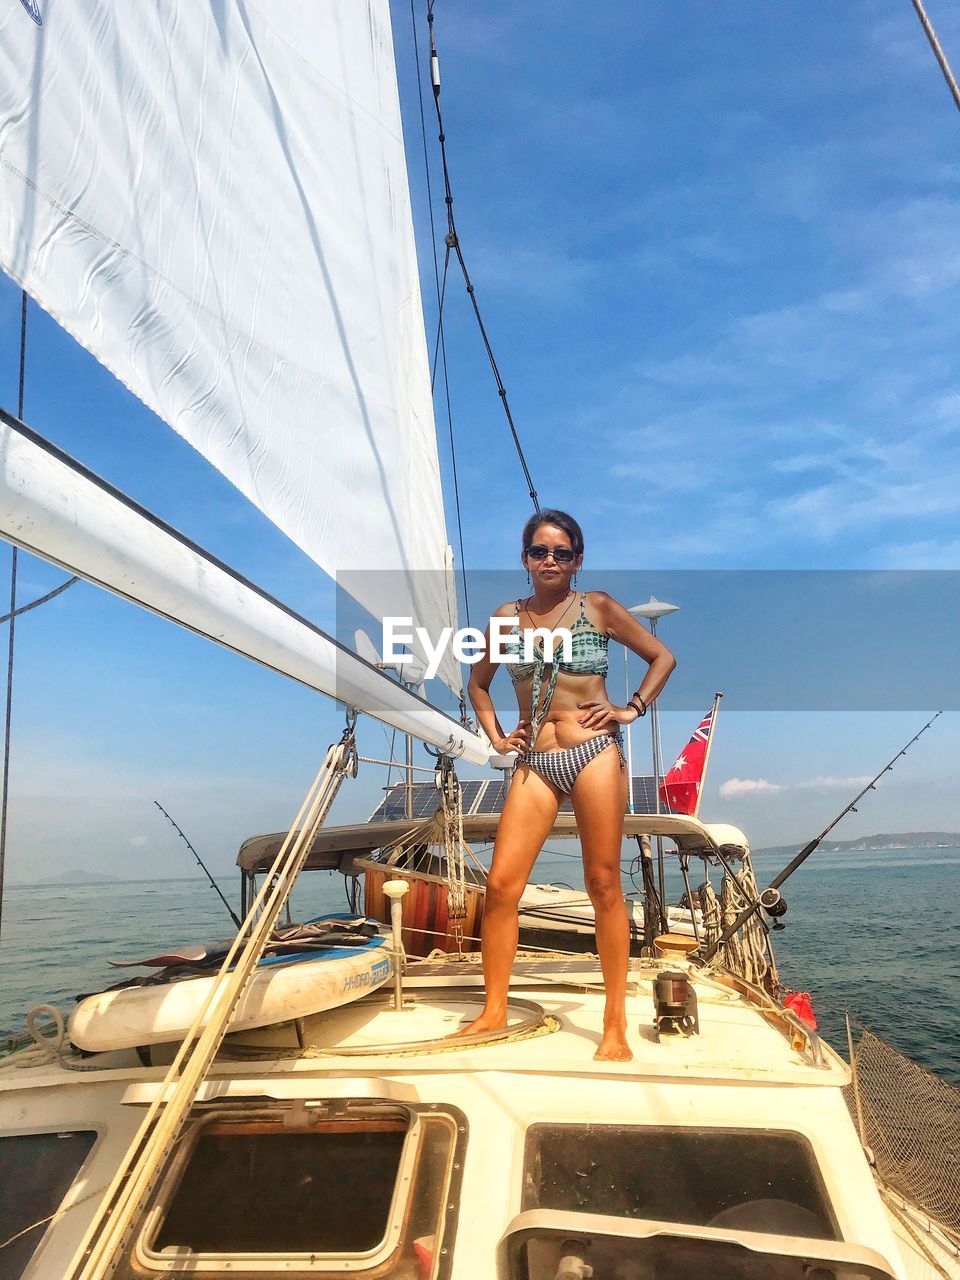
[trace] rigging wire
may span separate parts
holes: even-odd
[[[431,79],[438,126],[447,220],[447,233],[445,239],[448,252],[454,252],[459,264],[502,404],[535,512],[541,511],[537,493],[522,447],[509,403],[507,393],[482,317],[476,295],[476,291],[468,270],[455,224],[454,203],[446,151],[446,136],[442,117],[439,61],[434,32],[434,0],[427,0],[427,18],[429,33]]]
[[[431,235],[431,246],[438,308],[436,337],[431,372],[431,394],[435,393],[438,353],[442,360],[445,404],[451,460],[451,466],[460,558],[460,565],[465,615],[469,623],[470,608],[466,568],[458,474],[448,370],[443,323],[443,315],[449,259],[449,247],[445,256],[442,288],[439,275],[436,231],[433,208],[432,184],[426,135],[426,126],[422,87],[422,75],[414,0],[410,0],[411,23],[414,48],[424,166]],[[466,701],[462,687],[459,699],[462,723],[467,721]]]
[[[8,642],[2,794],[0,794],[0,931],[2,931],[2,915],[5,868],[9,781],[15,639],[18,548],[14,544],[12,551],[10,585],[10,608]],[[20,352],[18,402],[18,419],[23,420],[24,400],[27,305],[27,294],[24,288],[21,298]]]
[[[411,23],[415,58],[422,145],[431,238],[431,247],[438,309],[437,328],[431,371],[431,392],[435,392],[438,355],[442,356],[442,366],[456,515],[465,610],[468,622],[470,613],[467,586],[464,546],[456,453],[443,323],[449,249],[445,258],[442,287],[439,272],[436,230],[433,205],[432,183],[426,134],[426,125],[422,86],[422,75],[414,0],[410,0]]]
[[[960,89],[951,69],[948,61],[931,22],[927,15],[921,0],[912,0],[912,3],[938,63],[954,102],[960,111]]]
[[[0,624],[9,623],[4,728],[2,788],[0,792],[0,933],[2,929],[9,788],[15,643],[15,623],[17,617],[55,598],[81,579],[75,574],[57,587],[23,606],[17,607],[18,548],[13,544],[12,549],[10,584],[10,605],[8,613],[0,617]],[[27,291],[21,290],[20,348],[17,417],[22,423],[24,410],[27,309]]]
[[[27,604],[16,608],[4,615],[0,616],[0,625],[20,616],[41,605],[50,601],[58,596],[80,580],[79,576],[74,575],[62,583],[57,587]]]

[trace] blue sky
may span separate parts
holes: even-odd
[[[958,456],[960,315],[960,123],[910,6],[865,1],[814,13],[808,5],[635,5],[437,0],[437,34],[458,226],[542,503],[572,509],[586,529],[590,586],[628,572],[645,599],[645,573],[696,570],[954,570],[960,567]],[[186,856],[150,803],[159,798],[216,868],[226,871],[247,834],[281,828],[292,815],[342,717],[322,699],[84,585],[19,625],[8,874],[19,881],[80,864],[129,875],[187,874]],[[333,589],[322,574],[188,447],[31,305],[25,420],[322,627],[335,628]],[[845,802],[850,782],[879,768],[937,705],[887,711],[881,686],[873,711],[747,711],[745,667],[728,657],[734,621],[676,596],[685,611],[660,634],[699,659],[705,711],[716,687],[726,691],[703,816],[740,822],[757,845],[809,837]],[[528,501],[472,319],[454,279],[446,322],[468,566],[510,570]],[[960,826],[956,771],[960,716],[948,713],[838,834]],[[429,331],[435,311],[408,3],[392,5]],[[885,679],[910,688],[919,641],[946,622],[935,607],[885,611],[861,645]],[[808,631],[796,705],[816,704],[819,665],[832,681],[859,653],[830,618]],[[5,280],[0,287],[0,403],[16,410],[20,294]],[[683,711],[664,698],[664,751],[671,760],[697,722],[697,689],[686,687]],[[343,821],[367,815],[383,778],[371,770],[337,802]],[[946,49],[960,66],[960,12],[942,2],[929,7]],[[59,572],[21,557],[22,599],[59,582]],[[759,654],[789,685],[792,656],[777,651]],[[375,756],[388,748],[382,729],[366,726],[362,745]],[[703,654],[722,624],[725,640],[713,672]],[[445,425],[440,448],[451,498]]]

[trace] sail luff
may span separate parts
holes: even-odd
[[[450,717],[400,685],[249,582],[0,409],[0,535],[23,548],[223,646],[452,754],[485,764],[489,754],[479,738]]]
[[[219,6],[176,0],[156,5],[74,5],[48,0],[39,28],[20,5],[0,14],[0,264],[74,337],[215,466],[301,548],[376,616],[408,615],[435,634],[448,622],[445,525],[388,0],[276,0]],[[456,690],[460,674],[451,658],[440,675]]]

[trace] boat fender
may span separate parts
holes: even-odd
[[[791,992],[786,995],[783,1000],[784,1007],[793,1012],[801,1022],[813,1030],[817,1030],[817,1021],[813,1010],[809,993],[803,992]]]
[[[429,1280],[434,1272],[434,1258],[436,1246],[435,1236],[418,1237],[413,1243],[413,1249],[417,1264],[419,1280]]]

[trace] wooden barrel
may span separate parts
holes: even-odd
[[[364,912],[367,918],[390,924],[390,904],[383,892],[384,882],[402,878],[411,888],[403,901],[403,944],[408,955],[422,957],[437,949],[449,952],[457,951],[456,933],[448,911],[447,883],[444,877],[383,864],[370,858],[358,858],[355,865],[364,872]],[[462,923],[463,951],[479,950],[479,934],[483,911],[484,894],[482,888],[468,884],[465,891],[466,914]]]

